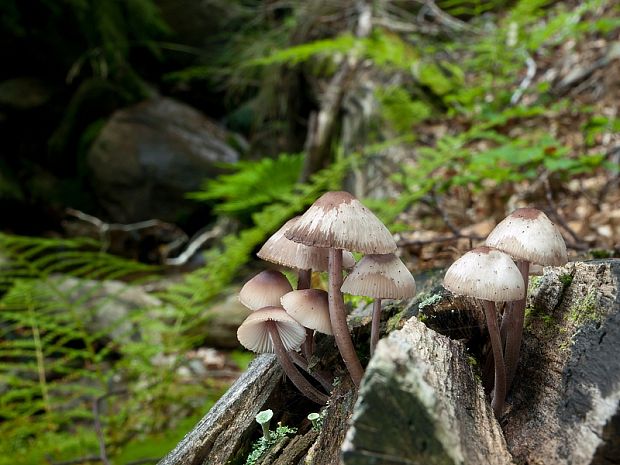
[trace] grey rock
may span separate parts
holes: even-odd
[[[468,363],[468,357],[463,345],[433,331],[417,320],[411,318],[402,329],[391,333],[388,338],[381,340],[367,368],[353,415],[352,423],[343,446],[343,461],[345,465],[398,464],[510,464],[511,459],[499,425],[494,418],[481,386]]]
[[[205,179],[221,173],[221,168],[217,165],[222,162],[232,163],[238,161],[238,153],[226,142],[231,136],[192,107],[168,98],[157,98],[117,111],[106,124],[88,153],[87,160],[92,184],[98,200],[110,221],[126,223],[156,218],[166,221],[175,222],[190,210],[192,204],[185,197],[185,193],[197,190]]]
[[[125,344],[133,340],[147,340],[156,345],[161,339],[159,324],[167,311],[160,300],[146,292],[140,287],[128,285],[119,281],[101,281],[82,279],[59,275],[50,278],[59,292],[69,301],[76,304],[71,307],[76,311],[75,317],[80,319],[91,334],[101,334],[120,344]],[[131,317],[133,313],[138,311],[149,311],[149,317],[139,319],[143,324],[138,326]]]

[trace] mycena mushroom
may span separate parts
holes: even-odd
[[[529,271],[531,263],[546,266],[561,266],[567,262],[567,252],[565,243],[559,231],[543,212],[533,208],[522,208],[516,210],[497,225],[487,238],[486,245],[499,249],[513,257],[522,275],[525,285],[525,293],[522,299],[507,304],[501,324],[501,333],[505,340],[505,347],[504,356],[507,374],[507,389],[509,389],[516,372],[519,356],[524,322]]]
[[[358,200],[348,192],[328,192],[314,202],[314,203],[285,234],[288,239],[310,246],[329,249],[329,306],[330,318],[335,339],[344,362],[355,385],[359,386],[363,373],[363,369],[355,350],[347,325],[343,296],[340,289],[343,281],[343,250],[360,252],[366,254],[384,254],[396,252],[397,247],[392,235],[376,216]]]
[[[497,321],[496,303],[518,300],[523,298],[525,288],[523,279],[519,270],[508,255],[496,249],[489,247],[479,247],[466,253],[451,265],[447,271],[443,283],[444,287],[455,294],[473,297],[481,301],[486,319],[494,357],[495,367],[495,380],[492,407],[497,419],[501,416],[506,393],[506,374],[503,358],[501,338]]]
[[[272,306],[257,310],[250,314],[237,330],[237,337],[241,344],[248,349],[257,353],[275,353],[287,376],[302,394],[311,400],[322,405],[327,402],[328,397],[316,389],[297,369],[289,357],[288,352],[298,350],[305,338],[305,329],[280,307]]]
[[[379,339],[379,332],[381,313],[381,299],[404,299],[414,297],[416,290],[415,281],[411,273],[397,256],[393,254],[370,254],[364,256],[343,282],[341,289],[345,293],[370,297],[374,298],[371,327],[370,354],[372,355]]]

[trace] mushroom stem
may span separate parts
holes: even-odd
[[[370,350],[370,355],[373,356],[379,337],[380,324],[381,316],[381,298],[375,299],[373,304],[372,319],[371,327]]]
[[[506,373],[503,359],[501,339],[499,329],[497,322],[497,318],[494,301],[482,300],[494,357],[495,367],[495,374],[493,398],[491,404],[496,418],[500,418],[503,408],[506,391]]]
[[[310,289],[311,287],[311,279],[312,273],[311,269],[306,269],[308,270],[299,270],[298,273],[298,277],[297,290]]]
[[[525,311],[528,286],[528,279],[530,262],[517,259],[516,264],[523,278],[525,286],[525,294],[523,298],[517,301],[508,302],[502,319],[501,330],[503,336],[505,333],[505,345],[504,358],[506,370],[506,390],[509,390],[515,375],[518,363],[524,323]]]
[[[325,371],[314,370],[310,368],[308,362],[298,353],[293,351],[289,351],[288,353],[294,364],[295,364],[307,373],[318,381],[328,393],[332,390],[333,386],[332,382],[333,376],[329,373]]]
[[[306,337],[302,345],[302,350],[305,357],[308,361],[314,352],[314,330],[306,328]],[[298,277],[297,290],[310,289],[311,287],[311,280],[312,272],[311,268],[306,270],[298,270]]]
[[[336,343],[354,384],[359,387],[364,372],[354,347],[347,324],[343,296],[340,289],[343,281],[342,270],[342,249],[329,248],[329,277],[328,296],[330,319]]]
[[[274,346],[276,355],[283,368],[285,373],[301,393],[314,402],[323,405],[327,402],[328,397],[320,392],[310,384],[302,374],[295,367],[288,354],[282,342],[275,322],[268,320],[267,325],[268,330]]]

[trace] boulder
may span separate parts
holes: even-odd
[[[238,160],[238,152],[227,143],[232,137],[198,111],[187,105],[169,98],[155,98],[115,112],[103,128],[87,154],[87,163],[92,186],[98,201],[110,222],[128,223],[154,218],[174,223],[191,211],[192,203],[185,198],[185,193],[197,190],[205,179],[221,174],[220,162],[232,163]]]

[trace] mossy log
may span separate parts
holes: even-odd
[[[300,397],[283,377],[272,357],[260,357],[174,450],[161,461],[161,465],[244,463],[252,441],[260,436],[260,427],[253,421],[256,412],[271,407],[285,425],[297,427],[299,433],[270,458],[270,463],[363,465],[370,464],[615,464],[620,463],[620,356],[620,260],[569,263],[566,267],[546,269],[544,275],[531,281],[522,354],[514,383],[507,399],[507,408],[499,422],[494,418],[480,381],[480,354],[484,352],[484,320],[472,301],[451,296],[438,287],[422,290],[418,299],[406,305],[388,307],[384,322],[388,328],[399,328],[381,341],[368,367],[358,396],[342,373],[329,401],[323,427],[317,435],[304,417],[319,407]],[[362,328],[355,332],[359,343],[364,343],[368,333]],[[460,328],[450,325],[458,320]]]

